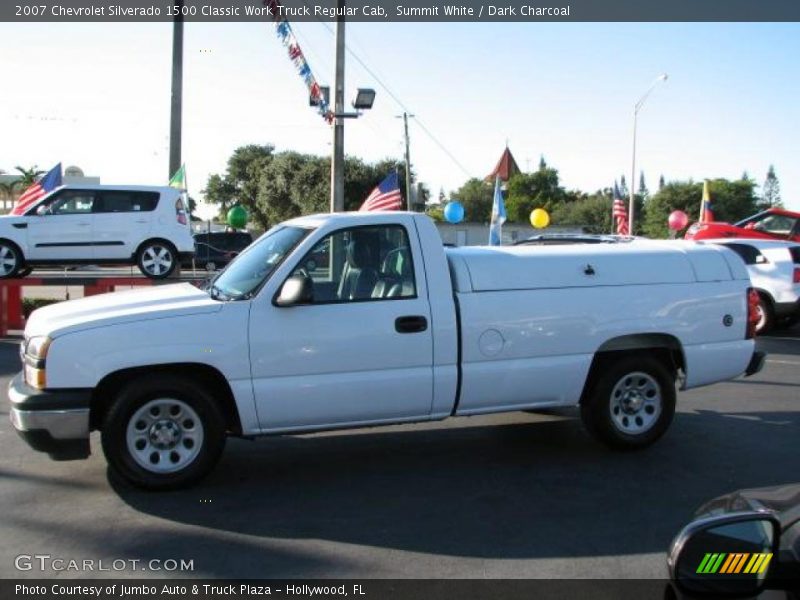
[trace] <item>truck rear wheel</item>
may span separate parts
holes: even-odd
[[[225,445],[225,420],[213,398],[200,386],[184,378],[168,375],[158,375],[145,380],[134,381],[123,387],[106,415],[101,434],[103,451],[114,475],[135,486],[148,489],[172,489],[189,486],[205,476],[215,465]]]
[[[770,301],[761,293],[758,294],[759,302],[756,308],[758,319],[755,326],[755,331],[756,335],[763,335],[767,333],[772,329],[775,319]]]
[[[612,448],[623,450],[643,448],[655,442],[666,432],[674,416],[676,399],[675,379],[663,363],[650,356],[627,356],[615,361],[607,361],[598,366],[602,371],[587,392],[581,404],[581,418],[588,431],[597,439]]]

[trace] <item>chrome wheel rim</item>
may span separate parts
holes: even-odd
[[[162,245],[150,245],[144,251],[142,257],[142,266],[147,274],[155,276],[159,276],[164,274],[170,270],[174,260],[170,249]]]
[[[16,269],[17,263],[17,257],[15,252],[9,247],[5,245],[0,245],[0,276],[6,276],[12,273]]]
[[[204,439],[204,432],[201,420],[193,408],[183,401],[169,398],[159,398],[148,402],[138,409],[130,419],[127,427],[126,438],[128,451],[138,465],[150,472],[162,474],[173,473],[184,469],[197,458]]]
[[[756,332],[761,332],[764,328],[766,324],[767,318],[767,313],[765,308],[763,302],[759,302],[755,310],[757,315],[758,319],[755,325]]]
[[[648,373],[640,372],[633,372],[621,377],[612,390],[610,400],[611,420],[617,430],[628,435],[638,435],[646,432],[654,426],[662,412],[662,394],[661,387],[656,379]]]

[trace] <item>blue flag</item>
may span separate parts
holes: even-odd
[[[506,219],[506,212],[500,186],[500,177],[496,177],[489,235],[489,245],[498,246],[502,244],[502,226]]]

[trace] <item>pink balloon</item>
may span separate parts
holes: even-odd
[[[689,218],[687,214],[683,211],[679,210],[675,210],[669,215],[668,219],[668,223],[669,229],[674,231],[678,231],[686,227],[689,222]]]

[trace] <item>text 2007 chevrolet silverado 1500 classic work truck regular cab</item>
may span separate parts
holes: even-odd
[[[444,249],[435,225],[424,215],[405,213],[365,213],[308,216],[277,225],[241,254],[205,291],[183,284],[90,297],[39,309],[28,319],[22,351],[24,370],[10,384],[11,421],[30,445],[59,459],[88,457],[90,431],[100,429],[103,449],[113,473],[137,485],[152,488],[178,487],[197,480],[213,467],[228,435],[279,434],[441,419],[447,417],[580,404],[583,421],[593,435],[614,448],[649,446],[667,430],[675,409],[676,384],[689,389],[757,371],[764,362],[750,335],[747,271],[738,255],[720,246],[656,242],[587,246],[464,248]]]

